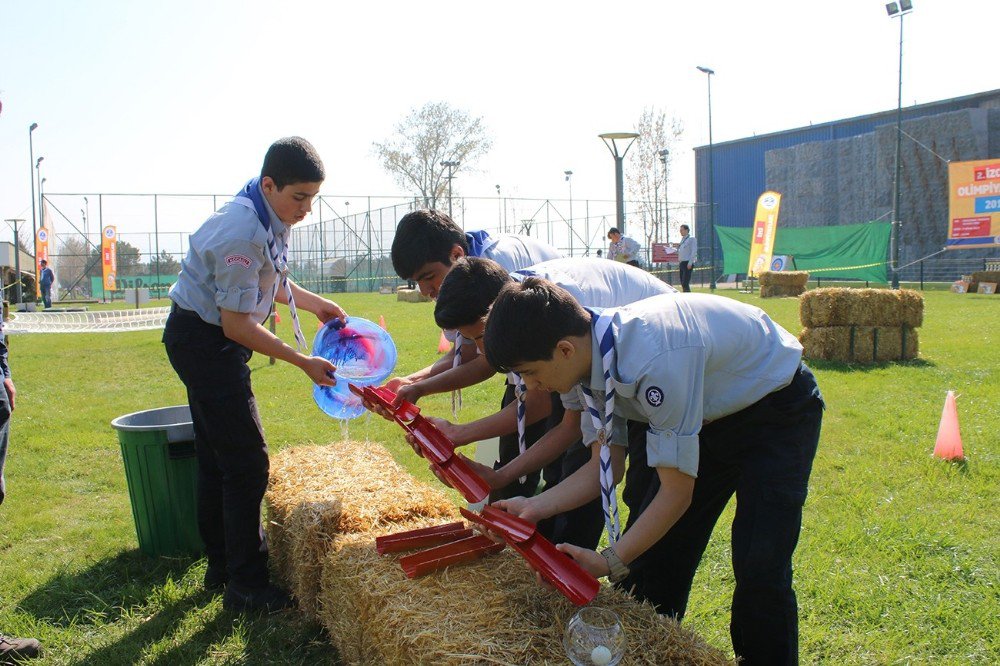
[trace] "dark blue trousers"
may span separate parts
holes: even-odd
[[[695,572],[720,514],[735,493],[736,510],[732,528],[732,561],[735,579],[730,628],[734,649],[742,664],[795,664],[798,660],[797,602],[792,586],[792,556],[798,540],[810,473],[820,434],[823,400],[812,373],[803,363],[788,387],[769,395],[741,411],[705,425],[700,434],[699,468],[690,508],[661,540],[630,564],[631,574],[617,585],[654,604],[660,613],[683,619]],[[646,508],[659,487],[658,479],[648,485],[641,508]]]
[[[3,501],[5,496],[5,489],[4,470],[9,441],[11,412],[9,400],[5,388],[0,385],[0,505]]]
[[[197,489],[198,524],[210,567],[228,571],[230,582],[246,588],[264,587],[269,583],[266,542],[261,525],[261,505],[268,481],[269,458],[247,364],[252,354],[250,350],[225,337],[220,326],[205,323],[195,313],[174,309],[167,321],[163,338],[169,360],[186,388],[192,416],[199,467]]]

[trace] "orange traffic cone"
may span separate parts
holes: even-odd
[[[276,311],[274,315],[275,323],[281,323],[281,319],[280,314],[279,315]]]
[[[385,319],[383,315],[379,315],[379,325],[383,330],[387,330],[386,325]]]
[[[959,426],[955,392],[950,390],[947,392],[933,455],[946,460],[963,460],[964,456]]]
[[[438,346],[438,353],[441,354],[448,352],[451,348],[451,342],[447,339],[443,330],[442,329],[441,333]]]

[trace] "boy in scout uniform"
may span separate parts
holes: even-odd
[[[600,553],[566,544],[558,546],[596,576],[606,576],[662,612],[682,619],[695,572],[718,517],[734,493],[737,501],[732,530],[732,558],[736,584],[732,602],[731,635],[736,655],[748,664],[793,664],[797,662],[797,607],[792,585],[791,559],[798,538],[809,476],[819,437],[823,403],[813,375],[801,361],[801,344],[759,309],[721,296],[690,294],[656,296],[621,308],[584,309],[564,290],[549,281],[531,278],[504,288],[491,309],[484,336],[486,358],[498,371],[517,371],[530,387],[576,394],[584,409],[585,443],[594,443],[590,465],[538,496],[501,501],[498,506],[535,522],[601,496],[611,545]],[[646,463],[655,468],[660,485],[646,499],[639,518],[622,534],[618,524],[615,483],[623,473],[625,453],[621,419],[647,422]]]
[[[235,197],[212,216],[190,237],[190,248],[169,295],[173,303],[163,336],[168,358],[186,388],[192,415],[199,466],[197,496],[199,530],[208,556],[205,588],[225,591],[223,607],[236,611],[276,611],[293,605],[289,595],[269,582],[267,548],[260,522],[261,504],[268,480],[269,458],[247,364],[254,351],[297,365],[315,384],[332,386],[335,367],[327,360],[296,351],[263,327],[275,301],[290,304],[299,348],[306,349],[297,320],[296,308],[312,312],[322,322],[347,316],[338,305],[306,290],[287,279],[286,264],[290,228],[306,217],[325,177],[323,165],[312,144],[298,137],[279,139],[267,150],[260,176],[249,181]]]

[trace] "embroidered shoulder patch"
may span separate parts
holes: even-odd
[[[231,266],[235,264],[241,265],[245,268],[249,268],[253,261],[247,256],[240,254],[233,254],[225,257],[225,262],[226,266]]]
[[[647,401],[651,406],[656,407],[660,406],[663,402],[664,396],[662,389],[656,386],[651,386],[646,390],[645,395]]]

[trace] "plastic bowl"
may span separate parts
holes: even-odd
[[[334,387],[314,386],[314,399],[321,410],[330,416],[341,419],[354,419],[365,411],[361,400],[348,390],[348,383],[359,386],[378,385],[387,379],[394,369],[397,359],[397,352],[394,342],[387,332],[375,323],[359,317],[350,317],[345,326],[338,320],[332,320],[318,330],[313,343],[312,354],[330,360],[337,368],[335,375],[338,384]]]

